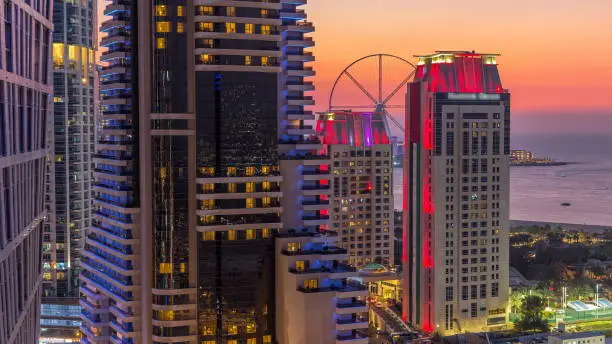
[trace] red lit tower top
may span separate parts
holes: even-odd
[[[429,84],[428,91],[432,92],[453,93],[504,93],[497,66],[496,58],[499,54],[489,54],[477,53],[473,51],[437,51],[433,54],[415,56],[419,59],[416,74],[415,81],[427,81]]]

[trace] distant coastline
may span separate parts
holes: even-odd
[[[573,230],[591,232],[601,233],[606,231],[612,229],[612,224],[609,226],[593,225],[579,224],[561,223],[541,221],[512,220],[510,220],[510,229],[521,227],[536,226],[544,227],[548,225],[553,228],[557,228],[560,227],[565,230]]]

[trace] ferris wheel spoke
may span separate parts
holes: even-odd
[[[391,120],[402,132],[404,132],[404,128],[403,125],[401,125],[399,121],[394,118],[389,112],[385,111],[384,114],[387,118]]]
[[[378,104],[383,103],[382,99],[383,99],[382,91],[383,85],[383,55],[378,55],[378,65],[379,69],[378,74],[379,79],[378,82]]]
[[[367,97],[371,99],[374,104],[377,104],[377,100],[366,90],[364,86],[352,76],[348,71],[344,71],[344,73]]]
[[[386,103],[397,94],[397,92],[403,88],[410,80],[414,75],[415,71],[412,71],[393,91],[384,99],[382,103],[384,104]]]

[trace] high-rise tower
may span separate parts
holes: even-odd
[[[298,228],[306,248],[317,234],[316,247],[323,244],[318,222],[304,214],[292,212],[289,218],[308,223],[307,231],[284,222],[286,209],[303,204],[307,199],[283,199],[284,187],[302,190],[302,184],[289,185],[281,174],[284,159],[301,164],[306,153],[315,154],[317,146],[296,147],[315,131],[308,131],[302,121],[315,117],[303,109],[314,102],[303,93],[314,87],[303,79],[315,73],[304,65],[314,57],[303,49],[313,45],[312,39],[304,36],[313,30],[301,8],[306,0],[212,1],[144,2],[113,0],[104,12],[113,18],[102,24],[104,52],[101,59],[102,131],[97,145],[95,206],[92,224],[85,248],[82,273],[83,343],[133,343],[272,344],[285,332],[306,324],[299,321],[280,324],[278,318],[285,318],[285,308],[279,309],[279,280],[288,276],[294,278],[290,292],[297,293],[302,286],[286,265],[296,254],[282,254],[283,239],[293,237]],[[313,331],[313,336],[324,336],[329,343],[336,342],[335,293],[322,292],[328,316],[326,333]],[[314,189],[308,192],[312,199],[324,191]],[[328,205],[320,202],[313,216]],[[286,149],[279,149],[279,136]]]
[[[384,115],[377,113],[336,112],[320,114],[317,124],[317,130],[332,160],[330,184],[331,191],[330,198],[331,203],[330,212],[332,227],[338,234],[339,246],[349,250],[349,263],[353,266],[360,267],[370,263],[377,263],[390,267],[394,265],[393,204],[392,180],[393,174],[393,147]]]
[[[495,55],[450,51],[420,56],[415,80],[408,86],[404,170],[405,199],[404,216],[404,317],[429,332],[437,331],[448,334],[464,331],[484,331],[505,326],[508,295],[508,234],[510,127],[510,94],[502,88]]]
[[[46,225],[49,233],[43,239],[43,304],[41,316],[41,328],[46,337],[61,337],[74,338],[79,322],[74,320],[74,313],[79,311],[78,298],[78,275],[86,230],[90,224],[92,193],[92,156],[94,145],[94,112],[97,105],[94,99],[96,87],[94,49],[96,44],[94,32],[96,8],[95,0],[79,2],[69,2],[57,1],[53,3],[54,16],[53,51],[54,118],[52,155],[49,167],[49,185],[47,205],[49,213],[49,220]]]
[[[0,7],[0,14],[4,22],[0,29],[0,73],[2,77],[0,83],[0,191],[0,343],[13,344],[29,344],[38,342],[42,270],[41,259],[41,243],[49,234],[43,232],[43,225],[46,214],[45,203],[45,186],[46,162],[49,152],[48,133],[52,130],[51,111],[51,95],[52,91],[50,65],[52,15],[50,1],[20,2],[4,1]]]

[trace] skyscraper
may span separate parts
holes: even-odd
[[[79,322],[74,320],[74,314],[79,311],[78,298],[78,275],[85,238],[85,231],[90,225],[92,185],[92,157],[94,142],[94,112],[97,105],[94,100],[97,83],[95,76],[94,48],[96,44],[94,32],[96,7],[95,1],[73,2],[55,1],[53,5],[54,15],[53,50],[54,120],[53,143],[53,153],[49,167],[49,195],[47,203],[49,214],[49,220],[46,225],[49,233],[43,240],[43,304],[41,316],[41,328],[46,338],[61,337],[74,338]]]
[[[288,276],[295,278],[286,265],[296,254],[282,254],[283,237],[295,237],[296,229],[283,221],[285,214],[304,225],[306,213],[284,211],[302,205],[297,199],[283,200],[284,187],[301,191],[302,184],[288,185],[281,174],[284,159],[301,164],[304,150],[314,155],[317,146],[297,147],[315,132],[302,122],[315,117],[303,109],[314,102],[302,94],[313,86],[303,79],[315,73],[304,64],[314,59],[305,49],[314,43],[304,35],[314,30],[301,7],[307,1],[269,0],[224,3],[208,0],[198,2],[144,2],[113,0],[104,12],[113,18],[102,24],[104,52],[101,59],[102,130],[97,146],[95,174],[96,188],[92,225],[85,246],[81,289],[83,312],[83,343],[149,343],[156,342],[269,344],[303,323],[293,321],[279,325],[288,310],[277,305],[286,295],[279,295],[279,281]],[[325,336],[326,342],[336,341],[334,293],[322,292],[329,318],[325,332],[313,331],[312,336]],[[298,228],[306,247],[320,230],[318,221]],[[291,292],[297,293],[300,286],[294,280]],[[316,245],[321,246],[324,240],[318,237]],[[279,138],[285,146],[279,150]],[[306,311],[295,308],[294,314]],[[319,192],[309,193],[315,199]]]
[[[332,160],[330,184],[331,191],[330,198],[331,203],[330,212],[332,227],[338,234],[339,246],[348,250],[350,265],[360,267],[373,262],[389,267],[394,265],[393,204],[393,147],[384,115],[375,113],[338,112],[321,114],[318,119],[317,130]]]
[[[34,2],[2,2],[0,13],[4,22],[0,30],[2,41],[0,48],[0,72],[2,76],[0,83],[0,192],[0,342],[10,344],[28,344],[37,342],[40,312],[41,258],[41,242],[48,233],[43,233],[43,225],[46,214],[45,203],[45,185],[46,161],[49,150],[48,133],[51,126],[51,98],[52,88],[50,74],[51,7],[48,0]]]
[[[448,334],[464,331],[484,331],[505,326],[508,295],[508,233],[510,128],[510,95],[502,86],[496,62],[496,55],[449,51],[420,56],[415,80],[408,86],[404,172],[405,197],[404,208],[404,249],[403,256],[405,285],[403,314],[405,319],[416,324],[426,331]]]

